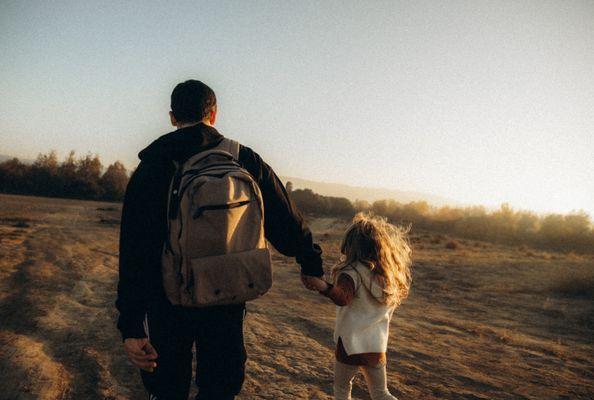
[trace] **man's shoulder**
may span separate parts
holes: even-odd
[[[258,153],[248,146],[236,141],[239,145],[238,156],[240,162],[245,165],[258,165],[262,163],[262,160]]]
[[[145,187],[146,186],[153,186],[159,183],[164,179],[173,175],[174,167],[172,163],[170,165],[152,160],[141,160],[136,168],[132,173],[130,178],[129,185]]]
[[[141,160],[138,165],[134,171],[134,173],[142,176],[156,174],[160,174],[164,173],[169,169],[175,165],[171,162],[165,162],[158,160],[150,159],[145,160]]]

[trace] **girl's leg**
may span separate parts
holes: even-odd
[[[386,368],[385,364],[378,367],[363,367],[362,371],[372,400],[398,400],[389,391],[387,387]]]
[[[335,361],[334,382],[334,400],[351,400],[352,381],[357,372],[359,367],[350,365]]]

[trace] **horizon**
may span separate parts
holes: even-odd
[[[174,129],[168,125],[169,95],[175,84],[189,78],[201,79],[217,92],[220,119],[216,126],[221,132],[255,149],[282,176],[361,187],[422,193],[446,198],[463,204],[496,207],[506,202],[515,209],[541,213],[583,211],[594,216],[594,158],[591,154],[594,147],[594,3],[566,2],[492,4],[466,1],[444,4],[431,2],[377,2],[373,8],[357,3],[303,3],[292,5],[214,4],[182,2],[167,8],[155,2],[138,4],[57,2],[51,5],[0,4],[0,47],[5,55],[1,62],[0,153],[27,160],[56,149],[60,162],[72,148],[80,156],[89,152],[99,155],[105,165],[120,159],[129,170],[137,165],[136,153],[159,136]]]
[[[591,220],[594,216],[586,210],[582,209],[571,210],[566,212],[546,211],[540,211],[529,209],[525,209],[511,206],[507,203],[495,204],[477,204],[464,203],[430,193],[414,191],[404,191],[396,189],[370,186],[358,186],[347,183],[335,182],[331,182],[320,180],[315,180],[292,176],[277,175],[284,185],[291,181],[296,186],[294,189],[309,189],[316,193],[324,196],[339,197],[344,197],[348,199],[352,202],[359,200],[366,200],[371,203],[377,200],[393,200],[401,204],[408,204],[413,202],[424,201],[432,208],[436,210],[445,206],[462,209],[469,207],[484,207],[486,212],[489,213],[499,210],[504,205],[510,206],[516,212],[529,212],[541,217],[552,214],[570,215],[585,212]],[[333,190],[328,188],[320,189],[318,185],[335,186],[361,191],[365,190],[380,191],[386,193],[386,196],[355,197],[337,193]],[[32,163],[36,159],[21,159],[17,157],[21,163]],[[3,162],[2,157],[9,159],[15,158],[8,155],[0,154],[0,163]],[[416,199],[403,200],[401,195],[413,196]],[[89,152],[84,154],[77,154],[76,158],[89,154],[101,156],[93,152]],[[295,183],[300,181],[314,184],[315,186],[311,187],[304,183],[303,184]],[[102,163],[104,173],[108,165]],[[128,175],[132,172],[127,166]],[[59,163],[63,161],[58,158]]]

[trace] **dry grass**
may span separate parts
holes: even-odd
[[[549,289],[551,292],[564,297],[580,297],[591,300],[594,299],[594,271],[591,269],[576,269],[578,270],[565,271],[562,273],[558,273],[551,277],[551,282]]]
[[[392,324],[388,354],[389,387],[397,397],[412,399],[588,399],[594,398],[594,313],[593,294],[594,258],[548,253],[525,254],[531,250],[467,242],[459,252],[444,249],[449,238],[424,233],[413,237],[415,263],[413,288],[409,299],[397,310]],[[119,209],[114,204],[9,196],[0,197],[0,399],[145,399],[138,375],[124,357],[115,323],[116,313],[113,306],[117,276],[117,241]],[[331,399],[333,307],[326,299],[300,288],[298,268],[293,261],[274,253],[275,285],[268,295],[249,304],[245,332],[249,355],[247,379],[239,399]],[[311,220],[311,225],[324,250],[328,269],[338,260],[339,241],[346,222],[327,218]],[[354,399],[368,399],[360,377],[355,382]],[[27,226],[12,226],[22,220]]]
[[[461,243],[458,241],[454,239],[451,239],[453,240],[449,240],[445,245],[445,248],[449,250],[456,250],[460,248],[461,247]]]

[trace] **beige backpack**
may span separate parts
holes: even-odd
[[[162,254],[162,272],[164,288],[168,298],[172,304],[193,307],[239,303],[257,298],[267,292],[272,284],[272,275],[270,255],[264,235],[264,206],[260,188],[253,178],[238,162],[239,143],[225,138],[220,144],[213,148],[194,155],[182,164],[176,163],[176,172],[171,182],[168,203],[168,235]]]

